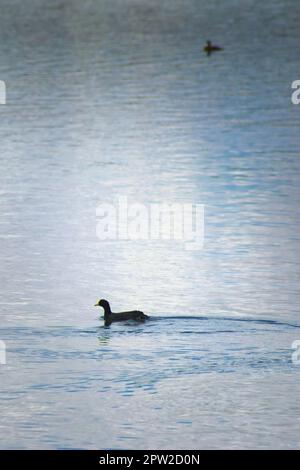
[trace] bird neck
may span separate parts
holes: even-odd
[[[110,315],[112,313],[110,308],[109,303],[108,305],[104,305],[106,306],[102,308],[104,308],[104,317],[106,317]]]

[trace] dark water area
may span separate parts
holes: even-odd
[[[141,325],[129,322],[108,328],[96,326],[85,328],[65,326],[46,328],[9,327],[0,331],[8,346],[8,363],[5,367],[5,386],[1,393],[4,442],[17,447],[60,448],[217,448],[221,447],[240,448],[267,447],[292,448],[298,445],[298,419],[288,413],[298,413],[298,405],[294,395],[299,375],[291,358],[291,341],[300,334],[300,326],[269,321],[202,317],[156,317]],[[272,443],[268,432],[272,427]]]

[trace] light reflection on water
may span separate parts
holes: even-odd
[[[299,386],[298,369],[290,363],[290,345],[300,334],[289,325],[299,325],[299,108],[290,104],[290,84],[298,75],[299,5],[294,0],[269,2],[245,1],[243,8],[233,0],[221,6],[218,2],[171,2],[154,0],[101,2],[31,2],[25,6],[17,0],[4,3],[0,24],[1,79],[7,82],[8,105],[1,108],[0,211],[1,338],[8,343],[8,365],[0,369],[2,404],[0,423],[3,447],[196,447],[299,446],[294,398]],[[101,243],[95,236],[97,204],[126,195],[134,202],[186,202],[206,204],[205,250],[193,253],[183,249],[182,243],[152,242]],[[117,325],[105,330],[92,306],[98,296],[108,298],[116,310],[140,308],[157,319],[143,326]],[[224,52],[207,57],[200,50],[208,36],[225,46]],[[268,318],[278,323],[264,325],[247,320]],[[277,426],[270,443],[260,436]]]

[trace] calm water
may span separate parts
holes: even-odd
[[[300,367],[291,362],[291,343],[300,337],[300,270],[299,107],[290,104],[291,82],[299,78],[300,6],[298,0],[231,0],[226,2],[194,0],[134,0],[40,1],[2,0],[0,22],[0,77],[7,85],[7,106],[1,106],[0,199],[0,304],[1,314],[0,339],[7,343],[7,365],[0,365],[0,448],[300,448]],[[205,243],[203,251],[186,251],[181,241],[101,242],[96,237],[96,207],[103,202],[112,202],[119,196],[127,196],[130,202],[177,202],[205,204]],[[153,317],[146,325],[124,324],[106,328],[93,305],[98,297],[109,298],[115,311],[138,307]],[[225,47],[223,52],[207,57],[202,53],[203,43],[210,38]]]

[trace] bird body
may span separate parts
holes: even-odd
[[[216,51],[220,51],[224,49],[216,45],[213,45],[209,39],[206,43],[206,44],[203,49],[208,55],[213,52]]]
[[[96,306],[101,306],[104,310],[104,317],[105,325],[107,326],[111,324],[113,322],[117,322],[131,320],[142,322],[149,318],[149,317],[142,312],[137,310],[123,312],[115,313],[111,311],[110,305],[108,301],[104,299],[100,299],[95,305]]]

